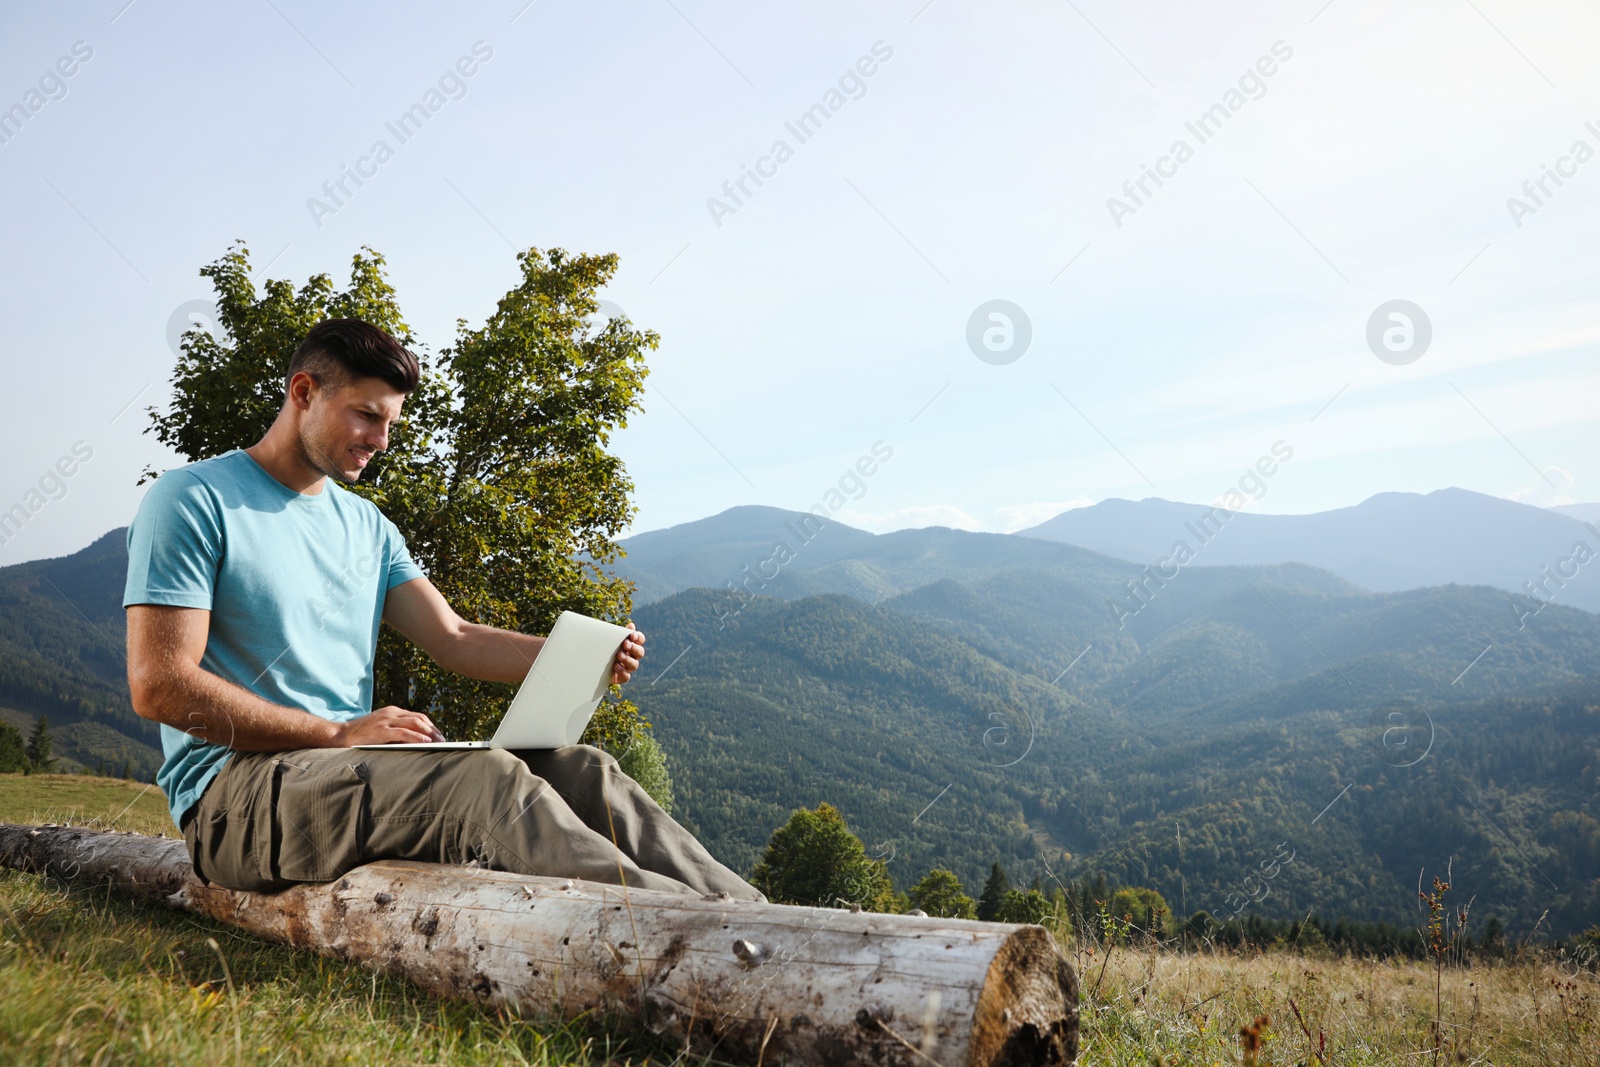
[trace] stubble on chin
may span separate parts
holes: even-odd
[[[360,478],[360,471],[353,475],[349,474],[339,467],[332,457],[319,448],[302,433],[298,442],[302,458],[307,465],[328,477],[345,484],[356,484]]]

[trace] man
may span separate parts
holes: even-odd
[[[427,715],[391,705],[371,711],[374,655],[380,621],[404,634],[444,668],[483,680],[520,682],[545,639],[467,622],[455,613],[414,563],[397,528],[369,501],[344,490],[382,449],[420,372],[414,356],[383,330],[352,318],[313,327],[290,360],[283,406],[266,435],[253,446],[169,472],[152,486],[130,528],[126,590],[129,684],[136,713],[160,723],[166,759],[158,777],[199,877],[233,888],[263,890],[334,877],[379,857],[455,863],[655,889],[764,898],[705,851],[601,751],[585,745],[546,751],[456,750],[350,750],[360,744],[442,740]],[[617,654],[612,681],[626,683],[644,653],[644,634],[634,632]]]

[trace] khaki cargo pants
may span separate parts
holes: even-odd
[[[302,882],[332,881],[353,867],[381,858],[448,864],[476,863],[486,868],[686,893],[725,892],[738,899],[763,900],[762,895],[714,858],[599,749],[580,745],[550,751],[311,749],[277,753],[233,753],[185,819],[183,831],[195,872],[204,880],[240,890],[271,890]]]

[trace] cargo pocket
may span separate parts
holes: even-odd
[[[363,851],[368,834],[367,767],[362,763],[298,763],[291,756],[274,760],[273,810],[275,862],[269,876],[276,882],[329,882],[363,862]]]

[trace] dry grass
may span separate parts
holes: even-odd
[[[1267,1016],[1259,1064],[1353,1067],[1380,1064],[1433,1064],[1434,970],[1430,961],[1323,959],[1279,951],[1246,955],[1216,952],[1185,953],[1118,949],[1109,958],[1084,951],[1078,961],[1085,990],[1083,1063],[1102,1065],[1200,1065],[1245,1063],[1239,1029]],[[1529,959],[1444,969],[1441,1064],[1600,1066],[1600,1037],[1595,1026],[1600,1000],[1594,973]],[[1105,965],[1098,992],[1088,996]]]

